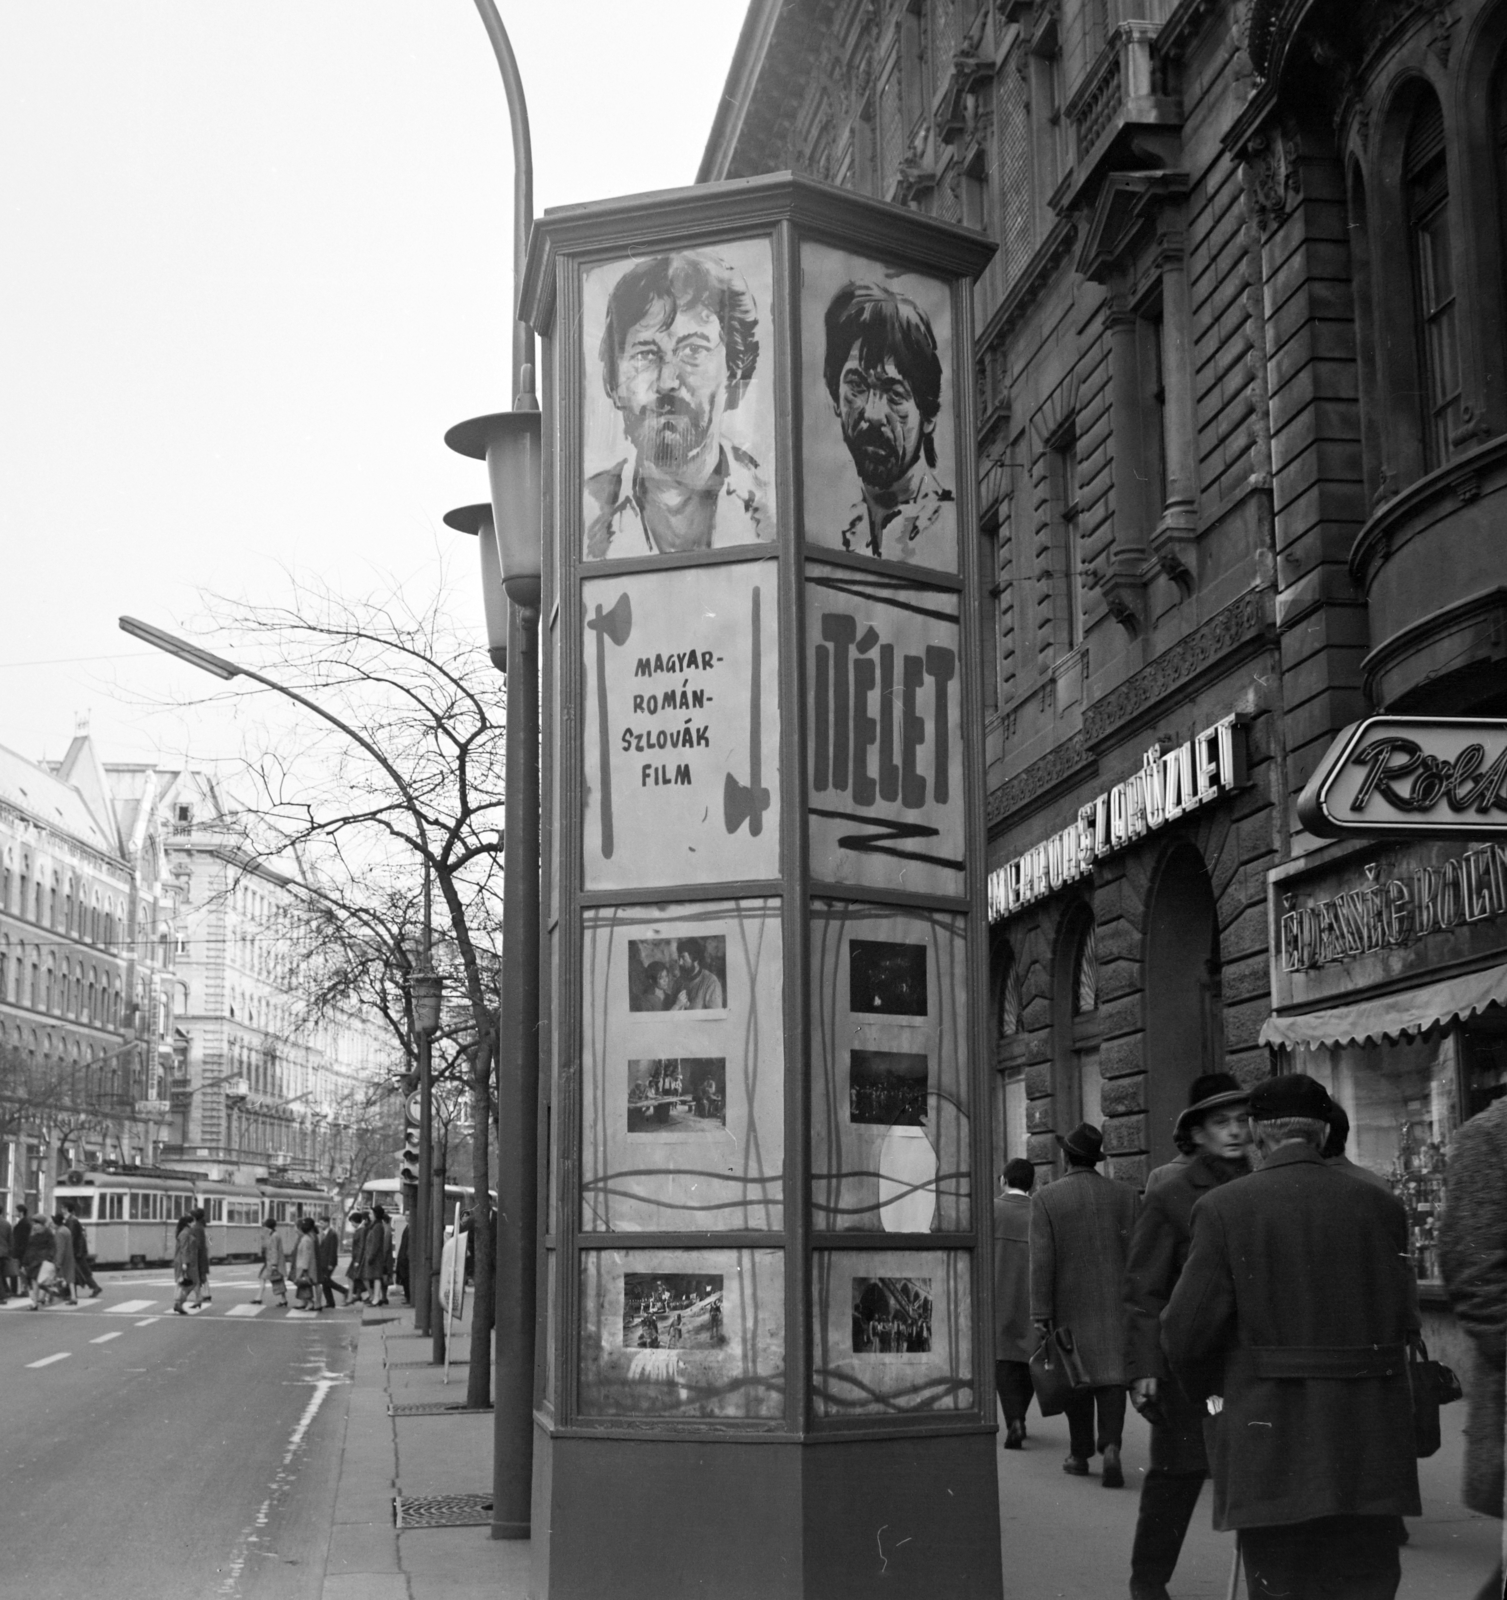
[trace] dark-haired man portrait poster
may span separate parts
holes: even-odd
[[[952,336],[949,290],[944,282],[818,245],[805,245],[802,254],[803,382],[805,466],[805,531],[808,544],[957,571],[957,553],[952,410]]]
[[[587,560],[681,553],[775,539],[770,304],[772,277],[768,242],[756,239],[613,262],[587,271],[584,282],[583,554]]]

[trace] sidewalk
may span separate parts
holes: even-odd
[[[414,1336],[412,1311],[396,1304],[364,1314],[351,1389],[322,1600],[527,1600],[531,1545],[526,1541],[493,1541],[487,1525],[396,1529],[393,1497],[490,1496],[492,1477],[492,1412],[390,1415],[390,1405],[464,1403],[469,1352],[469,1314],[452,1340],[449,1384],[442,1369],[429,1365],[431,1341]]]
[[[411,1312],[397,1306],[364,1315],[352,1384],[322,1600],[529,1600],[530,1543],[492,1540],[487,1525],[396,1529],[393,1497],[489,1496],[492,1472],[492,1413],[390,1414],[390,1407],[464,1402],[470,1319],[453,1340],[450,1383],[429,1363],[430,1343],[413,1335]],[[1060,1469],[1068,1444],[1064,1418],[1041,1419],[1032,1408],[1026,1449],[998,1454],[1005,1600],[1124,1600],[1140,1479],[1147,1465],[1148,1429],[1132,1410],[1127,1412],[1124,1490],[1104,1490],[1097,1477],[1069,1478]],[[1495,1563],[1501,1524],[1461,1509],[1459,1498],[1466,1405],[1460,1402],[1442,1410],[1444,1448],[1419,1465],[1425,1516],[1411,1520],[1399,1600],[1465,1600],[1476,1593]],[[1174,1600],[1226,1600],[1234,1547],[1233,1536],[1211,1530],[1211,1488],[1204,1489],[1170,1592]]]

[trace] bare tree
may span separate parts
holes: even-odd
[[[397,587],[383,598],[352,600],[320,584],[294,580],[285,604],[214,603],[211,626],[239,660],[265,675],[300,706],[274,724],[250,719],[242,788],[250,791],[241,816],[256,861],[299,860],[298,880],[314,888],[306,932],[317,941],[317,960],[304,964],[311,1007],[365,1004],[384,1019],[412,1063],[415,1038],[408,981],[428,940],[419,911],[425,874],[432,885],[437,931],[431,952],[452,996],[435,1056],[442,1077],[457,1076],[472,1103],[471,1174],[480,1216],[488,1215],[492,1063],[500,940],[505,716],[504,687],[477,641],[449,623],[443,589],[413,609]],[[475,1229],[475,1285],[468,1404],[489,1404],[495,1237],[490,1226]],[[264,689],[233,690],[246,701],[264,703]]]

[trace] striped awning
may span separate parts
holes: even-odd
[[[1455,1018],[1466,1019],[1492,1004],[1507,1004],[1507,963],[1407,990],[1311,1012],[1271,1015],[1261,1029],[1260,1042],[1272,1046],[1333,1046],[1413,1035]]]

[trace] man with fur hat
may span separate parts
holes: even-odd
[[[1106,1489],[1124,1486],[1120,1456],[1126,1397],[1122,1281],[1137,1205],[1135,1191],[1095,1170],[1104,1156],[1101,1130],[1085,1122],[1059,1141],[1067,1162],[1067,1174],[1038,1192],[1032,1203],[1030,1226],[1031,1317],[1040,1329],[1061,1328],[1071,1332],[1091,1385],[1076,1393],[1066,1408],[1071,1447],[1062,1469],[1071,1475],[1087,1475],[1089,1458],[1098,1450],[1103,1456],[1101,1482]]]
[[[1303,1073],[1265,1079],[1252,1089],[1248,1106],[1261,1165],[1250,1177],[1207,1192],[1194,1208],[1192,1248],[1162,1319],[1163,1346],[1174,1374],[1211,1415],[1205,1434],[1215,1486],[1214,1527],[1238,1532],[1250,1600],[1311,1600],[1342,1594],[1349,1600],[1393,1600],[1399,1586],[1398,1517],[1421,1514],[1407,1352],[1418,1330],[1409,1278],[1407,1215],[1397,1200],[1328,1166],[1322,1156],[1332,1101],[1323,1086]]]
[[[1231,1074],[1214,1073],[1197,1076],[1190,1086],[1188,1104],[1175,1123],[1175,1142],[1193,1152],[1187,1161],[1168,1170],[1156,1186],[1149,1183],[1132,1238],[1125,1279],[1126,1362],[1131,1402],[1151,1424],[1150,1468],[1143,1483],[1131,1563],[1131,1600],[1164,1600],[1208,1467],[1202,1428],[1203,1409],[1172,1379],[1160,1342],[1160,1318],[1183,1269],[1191,1242],[1193,1205],[1206,1193],[1250,1172],[1247,1094]]]

